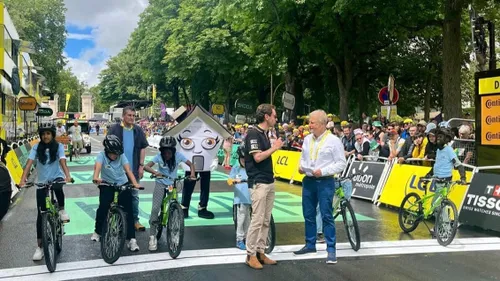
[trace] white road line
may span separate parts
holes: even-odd
[[[172,260],[167,253],[146,254],[122,257],[113,265],[108,265],[102,260],[94,260],[64,263],[58,264],[56,273],[48,273],[45,266],[36,266],[20,268],[15,268],[0,270],[0,280],[66,280],[97,277],[150,271],[193,266],[243,263],[245,258],[245,252],[232,248],[225,248],[221,249],[212,249],[183,251],[179,258]],[[348,243],[341,243],[337,245],[337,257],[358,257],[392,255],[432,253],[440,253],[500,250],[500,238],[469,238],[457,239],[448,247],[439,246],[436,240],[379,241],[362,243],[361,249],[357,252],[353,251]],[[300,256],[294,256],[292,252],[299,249],[304,245],[295,245],[277,246],[270,256],[277,260],[297,260],[326,258],[326,245],[320,244],[316,255]]]

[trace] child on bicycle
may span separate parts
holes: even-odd
[[[174,137],[170,136],[165,136],[160,140],[159,147],[160,152],[144,167],[144,170],[161,178],[157,178],[153,195],[152,204],[152,208],[149,222],[150,226],[150,237],[148,249],[151,251],[157,251],[157,238],[156,238],[158,226],[160,222],[158,219],[164,197],[165,197],[165,188],[174,184],[173,179],[177,178],[177,169],[180,163],[182,162],[189,166],[191,171],[191,177],[192,179],[196,178],[194,165],[183,155],[176,151],[176,141]],[[158,164],[158,172],[151,168],[156,164]]]
[[[428,178],[433,176],[437,178],[446,180],[451,181],[452,177],[452,172],[454,168],[457,168],[460,175],[460,182],[465,183],[466,179],[464,166],[462,164],[455,153],[452,147],[447,144],[452,141],[454,137],[452,132],[448,129],[443,128],[436,131],[437,147],[435,162],[433,166],[429,172],[425,177]],[[436,184],[436,188],[434,198],[433,196],[432,205],[437,200],[439,196],[439,192],[444,186],[444,184]],[[439,207],[434,211],[438,214]]]
[[[96,213],[95,230],[91,238],[92,241],[99,241],[104,224],[111,204],[114,198],[114,190],[104,185],[100,185],[104,181],[113,184],[124,185],[130,181],[137,189],[140,187],[131,170],[129,162],[124,153],[123,145],[120,139],[114,135],[107,135],[103,141],[104,151],[101,151],[96,158],[96,162],[94,167],[93,182],[99,186],[99,205]],[[120,204],[126,213],[127,227],[127,246],[129,250],[134,252],[139,250],[135,236],[134,219],[132,209],[132,197],[131,190],[126,190],[121,192],[118,199]]]
[[[36,161],[37,178],[35,183],[44,184],[56,181],[61,181],[72,182],[66,162],[64,147],[55,140],[56,133],[56,129],[54,125],[50,123],[41,123],[38,131],[40,138],[40,142],[32,147],[19,185],[22,187],[26,185],[27,176],[31,170],[32,164]],[[33,256],[34,261],[42,260],[44,256],[42,245],[42,238],[41,211],[46,211],[46,200],[47,190],[43,189],[36,189],[37,219],[36,225],[38,246]],[[70,219],[64,208],[65,202],[65,198],[63,190],[63,184],[55,184],[52,186],[59,206],[59,214],[62,221],[69,223]]]
[[[233,203],[237,210],[236,215],[237,226],[236,229],[236,247],[242,250],[246,250],[246,237],[250,222],[251,199],[247,181],[248,177],[245,168],[245,148],[242,143],[238,148],[237,152],[239,159],[238,163],[234,166],[230,172],[228,182],[230,185],[234,185],[234,199]]]

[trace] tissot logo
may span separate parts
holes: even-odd
[[[485,122],[486,120],[486,124],[490,125],[494,123],[500,123],[500,116],[487,116]]]
[[[500,133],[498,132],[494,133],[490,132],[486,132],[486,140],[488,141],[499,140],[500,138]]]
[[[494,107],[500,106],[500,99],[495,100],[487,99],[485,104],[486,108],[490,109]]]

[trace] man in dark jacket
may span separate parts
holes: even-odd
[[[144,164],[146,149],[149,145],[145,135],[141,127],[135,124],[135,116],[136,110],[132,107],[124,107],[122,116],[123,120],[122,123],[116,123],[111,126],[108,132],[109,135],[116,135],[122,141],[124,148],[124,153],[130,164],[132,171],[138,182],[143,177],[144,171]],[[135,221],[135,227],[136,231],[145,231],[145,227],[139,222],[139,200],[138,191],[133,189],[132,191],[133,201],[133,213]]]
[[[406,139],[402,149],[401,150],[398,155],[398,161],[399,163],[403,163],[408,159],[412,157],[412,153],[414,148],[414,137],[416,136],[417,130],[417,126],[413,125],[411,125],[408,130],[409,135]]]

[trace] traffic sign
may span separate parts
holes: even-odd
[[[379,91],[378,96],[378,98],[381,104],[384,105],[393,105],[397,103],[399,99],[399,93],[397,89],[395,88],[394,87],[393,97],[391,101],[390,98],[389,87],[384,87]]]
[[[18,101],[18,106],[19,110],[28,111],[34,111],[37,107],[37,102],[35,98],[33,97],[20,97]]]
[[[293,95],[286,92],[284,92],[282,97],[282,101],[284,108],[289,110],[293,110],[295,105],[295,98]]]

